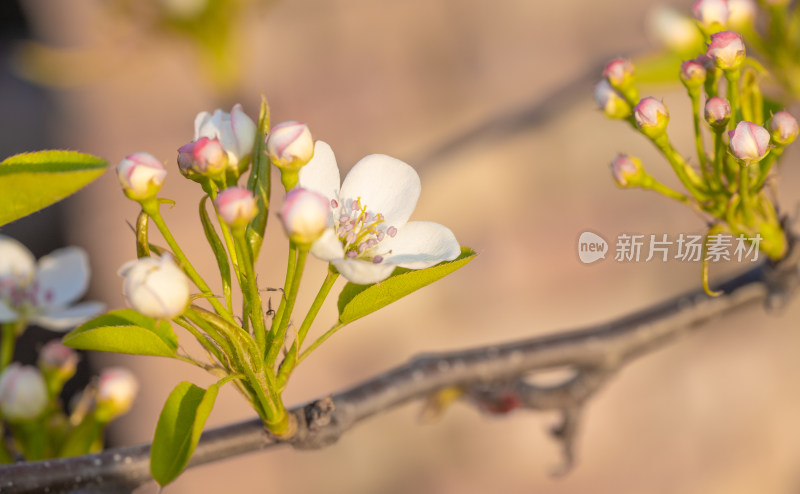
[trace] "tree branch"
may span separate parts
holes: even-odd
[[[551,432],[562,443],[565,462],[559,473],[565,473],[574,462],[573,446],[584,404],[620,369],[635,358],[653,351],[711,320],[760,303],[771,309],[779,309],[791,299],[800,281],[798,266],[800,251],[793,240],[790,255],[780,263],[764,263],[717,286],[725,294],[712,299],[699,290],[611,322],[580,329],[498,345],[453,352],[422,355],[350,389],[291,410],[298,420],[298,432],[288,443],[299,449],[321,448],[334,443],[348,430],[361,421],[378,413],[417,399],[427,399],[430,404],[446,404],[445,396],[457,396],[490,414],[503,414],[515,409],[558,410],[562,415],[562,423]],[[110,450],[94,455],[11,465],[0,467],[0,491],[10,493],[51,491],[96,492],[128,492],[149,480],[149,445]],[[194,466],[282,444],[268,435],[258,419],[205,431],[189,466]],[[527,381],[534,372],[566,367],[574,372],[560,383],[546,386]]]

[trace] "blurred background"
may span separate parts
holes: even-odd
[[[586,266],[577,259],[577,236],[589,229],[613,243],[619,234],[704,234],[703,221],[683,206],[644,192],[618,190],[607,166],[617,151],[639,155],[651,173],[674,185],[668,166],[624,123],[607,121],[591,99],[592,87],[606,61],[619,55],[638,56],[658,48],[646,31],[648,15],[661,1],[546,2],[539,0],[286,0],[264,1],[179,0],[99,1],[6,0],[1,6],[0,147],[3,156],[43,148],[67,148],[93,153],[115,164],[130,152],[149,151],[172,167],[162,195],[178,202],[164,217],[205,279],[214,280],[215,266],[195,213],[202,192],[176,171],[176,149],[192,139],[196,112],[241,104],[255,118],[262,92],[271,102],[273,121],[306,121],[315,137],[331,143],[343,172],[368,153],[384,153],[406,161],[419,170],[424,188],[414,218],[444,223],[480,255],[468,268],[344,329],[298,369],[285,395],[288,404],[298,404],[348,387],[421,353],[450,350],[528,337],[605,321],[700,286],[700,264],[676,261],[624,263],[608,259]],[[485,493],[800,493],[800,340],[797,303],[779,315],[753,310],[715,321],[710,327],[629,365],[588,404],[577,446],[578,465],[566,478],[550,476],[561,463],[560,448],[547,434],[557,415],[522,413],[492,419],[458,402],[435,424],[419,424],[419,403],[391,411],[359,425],[334,446],[318,451],[274,450],[235,458],[185,472],[166,492]],[[118,266],[135,257],[134,238],[126,222],[134,222],[139,208],[123,196],[111,171],[68,201],[0,230],[22,240],[40,256],[61,243],[83,246],[90,252],[93,273],[90,297],[123,308]],[[180,380],[209,385],[213,380],[193,367],[163,359],[106,354],[87,357],[95,367],[121,364],[132,368],[143,384],[136,406],[111,430],[111,445],[149,443],[164,399]],[[677,86],[647,87],[644,94],[662,97],[672,113],[670,135],[687,156],[692,151],[689,103]],[[273,215],[258,270],[260,284],[276,288],[283,282],[286,241]],[[208,427],[255,416],[231,386],[221,393]],[[796,208],[800,186],[796,150],[790,147],[784,162],[781,205],[790,212]],[[312,261],[298,304],[307,308],[324,275],[325,265]],[[335,304],[330,300],[311,331],[320,335],[335,319]],[[712,278],[743,266],[713,266]],[[666,2],[688,14],[691,1]],[[154,483],[139,492],[157,493]]]

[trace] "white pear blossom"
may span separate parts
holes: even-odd
[[[243,110],[241,104],[235,104],[230,113],[217,109],[213,114],[203,111],[196,116],[194,123],[195,133],[194,137],[195,141],[202,137],[217,138],[228,154],[229,166],[233,168],[238,168],[239,162],[252,153],[255,141],[256,131],[256,124]]]
[[[178,316],[183,313],[190,301],[190,288],[188,279],[169,254],[164,254],[160,257],[144,257],[124,264],[119,270],[119,274],[124,277],[123,293],[129,305],[137,311],[147,316],[157,319],[170,319]]]
[[[331,262],[338,271],[351,282],[358,284],[376,283],[387,278],[396,267],[419,269],[429,267],[444,261],[455,259],[460,253],[460,247],[453,233],[445,226],[432,222],[408,221],[415,207],[421,191],[419,176],[411,166],[399,160],[380,154],[370,155],[360,160],[350,171],[340,186],[340,176],[334,154],[329,145],[317,140],[313,159],[299,171],[298,186],[320,193],[329,200],[333,228],[327,229],[319,239],[312,244],[311,253],[320,259]]]
[[[65,331],[104,311],[104,304],[97,302],[87,302],[71,305],[85,293],[88,287],[90,273],[87,253],[80,248],[70,247],[59,249],[40,259],[38,264],[29,250],[16,240],[0,234],[0,323],[22,320],[56,331]]]

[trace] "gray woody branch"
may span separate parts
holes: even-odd
[[[790,256],[779,264],[765,263],[718,285],[725,295],[714,298],[697,291],[608,323],[510,343],[455,352],[422,355],[350,389],[291,410],[299,422],[298,434],[288,442],[296,448],[307,449],[321,448],[333,444],[350,428],[373,415],[413,400],[427,399],[429,412],[446,402],[443,397],[457,395],[488,413],[504,413],[517,408],[561,411],[562,423],[551,432],[563,444],[566,472],[573,460],[572,448],[582,408],[588,399],[622,367],[635,358],[655,350],[711,320],[746,307],[763,304],[769,309],[780,308],[791,298],[798,284],[798,249],[793,248]],[[0,466],[0,493],[38,492],[128,492],[149,480],[149,445],[112,449],[97,455]],[[203,435],[189,466],[195,466],[241,454],[273,447],[282,444],[268,435],[258,419],[206,431]],[[544,387],[525,380],[537,371],[566,367],[574,373],[559,384]]]

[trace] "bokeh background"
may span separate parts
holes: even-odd
[[[424,189],[414,218],[440,221],[480,254],[466,269],[343,330],[297,370],[285,396],[289,404],[300,403],[350,386],[418,354],[507,341],[608,320],[698,286],[700,265],[680,262],[620,263],[611,258],[588,266],[577,260],[577,238],[588,229],[613,242],[620,233],[704,233],[703,221],[685,207],[643,192],[616,189],[607,164],[619,150],[639,155],[652,172],[672,184],[669,170],[644,140],[621,123],[608,121],[595,109],[590,90],[604,63],[615,55],[639,56],[657,48],[646,32],[648,13],[664,2],[623,0],[552,2],[537,0],[295,0],[218,2],[225,13],[209,21],[215,41],[202,48],[186,23],[207,1],[7,0],[3,6],[0,143],[3,155],[46,147],[78,149],[116,162],[129,153],[148,150],[172,167],[162,195],[178,202],[164,217],[206,279],[214,279],[214,265],[195,214],[200,189],[180,176],[174,163],[177,148],[192,139],[195,113],[240,103],[255,117],[262,92],[269,98],[274,122],[299,119],[333,147],[343,171],[367,154],[384,153],[407,161],[419,170]],[[577,446],[578,464],[565,478],[550,475],[561,463],[559,446],[546,433],[558,420],[555,414],[519,413],[494,419],[458,402],[435,424],[419,424],[419,404],[404,405],[360,425],[329,449],[309,452],[280,449],[238,457],[185,472],[166,492],[506,493],[800,493],[800,335],[797,330],[798,307],[796,303],[779,315],[753,310],[715,321],[710,326],[628,366],[588,404]],[[59,206],[1,229],[31,245],[39,256],[60,240],[89,250],[93,269],[90,298],[103,300],[112,308],[124,307],[117,267],[135,256],[134,239],[126,222],[133,222],[139,209],[122,195],[112,171]],[[90,355],[93,366],[127,365],[141,378],[141,394],[131,413],[117,421],[109,436],[113,446],[149,442],[163,401],[178,381],[213,382],[191,366],[150,357]],[[647,87],[645,93],[663,97],[672,112],[671,134],[688,156],[692,148],[688,102],[677,86]],[[286,245],[274,216],[258,269],[260,284],[276,288],[282,283]],[[225,388],[209,420],[210,427],[254,416],[233,388]],[[784,160],[781,207],[793,212],[798,199],[797,151]],[[307,308],[326,267],[313,260],[298,305]],[[312,331],[319,335],[336,316],[331,300]],[[714,266],[714,277],[743,266]],[[690,1],[667,2],[688,13]],[[164,9],[173,9],[170,23],[162,23]],[[139,492],[157,493],[154,483]]]

